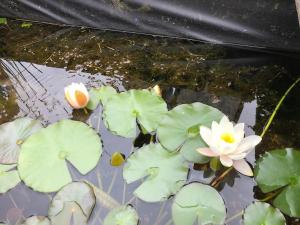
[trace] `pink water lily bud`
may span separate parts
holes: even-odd
[[[200,135],[209,147],[196,149],[201,154],[210,157],[219,157],[220,161],[224,166],[229,167],[233,166],[236,170],[245,175],[249,176],[253,176],[252,170],[248,163],[244,159],[247,155],[255,146],[261,142],[262,138],[256,135],[252,135],[245,137],[244,128],[244,123],[240,123],[235,125],[224,115],[219,124],[213,120],[211,128],[208,128],[204,126],[200,126]]]
[[[73,108],[78,109],[83,108],[88,104],[89,100],[89,94],[84,84],[82,83],[72,83],[72,84],[65,87],[65,96],[68,102]]]

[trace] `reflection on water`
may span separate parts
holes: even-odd
[[[121,204],[130,203],[136,208],[140,216],[142,225],[171,225],[170,207],[172,199],[162,203],[145,203],[133,197],[132,193],[140,182],[127,185],[123,182],[122,168],[112,167],[109,162],[111,154],[116,151],[123,152],[127,157],[134,151],[133,140],[115,136],[108,132],[99,116],[101,112],[101,107],[87,115],[81,110],[73,111],[64,99],[63,88],[72,82],[82,82],[89,87],[97,87],[103,85],[111,85],[120,91],[132,88],[145,88],[159,83],[163,91],[163,96],[170,108],[179,104],[200,101],[218,108],[228,115],[233,120],[246,123],[246,135],[260,132],[281,95],[294,78],[295,69],[291,60],[287,63],[283,62],[282,57],[259,53],[228,49],[204,44],[132,35],[78,29],[53,27],[46,28],[42,25],[34,25],[32,30],[27,30],[18,33],[19,29],[14,23],[10,31],[2,31],[5,45],[0,63],[0,119],[1,123],[11,120],[15,117],[28,116],[42,120],[47,125],[63,118],[72,118],[86,122],[96,129],[103,140],[104,152],[97,168],[83,178],[74,168],[70,168],[74,180],[85,179],[96,185]],[[299,102],[295,101],[299,89],[295,90],[285,104],[268,135],[269,139],[247,158],[252,164],[259,153],[272,148],[284,146],[299,147]],[[47,215],[48,204],[52,196],[34,192],[22,184],[2,196],[0,194],[0,221],[7,219],[13,223],[22,216],[39,215]],[[251,203],[255,199],[253,190],[255,183],[252,179],[233,172],[219,188],[226,204],[228,217],[234,215]],[[207,167],[200,171],[191,165],[189,180],[209,183],[213,177]],[[101,224],[110,207],[100,203],[95,210],[89,224]],[[150,140],[142,135],[139,139],[139,145]],[[240,224],[240,217],[229,222],[228,225]],[[282,126],[290,130],[289,134],[280,132]],[[17,32],[22,38],[14,36]]]

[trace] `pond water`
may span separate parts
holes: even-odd
[[[252,51],[188,41],[80,28],[74,28],[40,24],[34,24],[29,28],[21,28],[19,21],[9,21],[8,26],[0,26],[0,124],[18,117],[26,116],[42,120],[45,126],[64,118],[70,118],[88,123],[98,131],[103,141],[104,151],[99,164],[92,172],[85,176],[80,175],[76,170],[71,168],[73,180],[85,179],[96,185],[121,204],[130,203],[138,210],[141,225],[172,225],[170,210],[171,200],[160,203],[146,203],[135,198],[132,194],[140,182],[127,185],[122,178],[122,167],[111,167],[109,158],[113,152],[120,151],[128,157],[135,147],[140,147],[150,141],[148,136],[141,135],[135,140],[112,135],[105,127],[99,116],[102,110],[100,106],[94,111],[87,114],[80,110],[72,110],[64,98],[64,87],[72,82],[83,82],[88,87],[98,87],[104,85],[111,85],[120,91],[136,88],[149,88],[159,83],[164,98],[170,108],[182,103],[202,102],[217,108],[229,116],[231,120],[245,123],[247,134],[260,133],[277,103],[287,88],[300,75],[299,57],[265,52]],[[300,114],[299,87],[296,87],[286,99],[263,141],[246,159],[253,164],[259,155],[266,151],[282,147],[300,148]],[[47,215],[49,202],[53,195],[37,193],[20,183],[16,188],[0,196],[0,221],[9,221],[13,224],[18,218],[33,215]],[[255,200],[263,197],[252,178],[232,172],[218,188],[225,202],[227,209],[227,225],[241,224],[241,217],[231,218]],[[207,166],[191,165],[188,182],[197,181],[208,184],[215,176]],[[101,224],[110,207],[104,201],[95,208],[89,224]],[[300,224],[299,220],[288,218],[290,224]]]

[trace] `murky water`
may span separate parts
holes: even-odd
[[[8,26],[0,26],[0,123],[10,121],[17,117],[26,116],[40,119],[46,125],[64,118],[72,118],[89,123],[99,132],[104,144],[104,153],[97,168],[87,175],[83,177],[72,169],[73,180],[86,179],[100,187],[121,204],[130,203],[136,208],[140,216],[142,225],[171,225],[170,207],[172,200],[159,204],[145,203],[133,197],[132,192],[138,186],[139,182],[127,185],[123,182],[122,169],[110,166],[109,161],[111,152],[120,151],[127,156],[132,152],[135,146],[140,146],[148,141],[147,137],[140,136],[137,141],[114,136],[107,131],[99,116],[101,107],[89,114],[79,111],[73,111],[64,99],[63,87],[72,82],[84,82],[89,88],[109,84],[121,91],[133,88],[146,88],[159,84],[162,88],[164,97],[170,108],[183,103],[190,103],[198,101],[217,107],[233,120],[246,123],[247,134],[255,133],[259,134],[275,106],[284,92],[300,73],[299,58],[266,53],[234,49],[206,44],[162,38],[100,31],[95,30],[35,24],[29,29],[21,28],[19,22],[10,22]],[[282,147],[300,147],[300,103],[298,99],[300,92],[299,87],[294,89],[282,106],[263,142],[247,159],[253,164],[256,158],[265,151]],[[4,195],[0,195],[0,220],[13,222],[21,216],[40,215],[47,215],[48,205],[52,196],[35,192],[21,184]],[[227,207],[228,219],[235,215],[257,198],[263,197],[256,187],[253,179],[233,172],[222,184],[219,189]],[[207,167],[191,166],[189,180],[209,183],[214,177]],[[102,221],[109,209],[100,204],[95,210],[89,224],[102,224]],[[241,217],[229,220],[226,224],[231,225],[241,224]],[[289,224],[300,224],[298,220],[289,219]]]

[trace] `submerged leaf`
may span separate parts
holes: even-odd
[[[172,207],[172,215],[173,221],[175,225],[193,225],[196,220],[198,225],[208,225],[206,224],[219,225],[224,224],[225,219],[226,215],[226,211],[223,199],[217,191],[213,188],[207,185],[199,183],[192,183],[185,186],[176,194]]]
[[[74,202],[65,202],[64,205],[63,209],[61,212],[54,216],[51,216],[49,217],[51,221],[51,225],[86,225],[87,223],[88,218],[85,216],[82,210],[79,205]]]
[[[104,107],[103,116],[104,121],[106,126],[109,130],[115,134],[125,137],[131,138],[136,136],[137,128],[136,123],[136,119],[142,127],[148,132],[155,131],[160,121],[162,116],[167,112],[167,105],[161,97],[154,95],[150,92],[146,90],[131,90],[129,91],[120,93],[111,97]]]
[[[17,170],[10,170],[17,166],[15,165],[6,165],[0,164],[0,193],[4,193],[13,188],[18,184],[20,183],[20,179]]]
[[[133,192],[139,198],[147,202],[156,202],[166,200],[169,196],[174,194],[183,186],[187,179],[188,171],[188,166],[181,155],[177,153],[171,153],[167,151],[159,144],[150,144],[138,150],[129,157],[123,171],[123,176],[127,183],[131,183],[140,179],[145,178],[144,182]]]
[[[33,216],[28,218],[20,225],[50,225],[50,222],[48,218],[43,216]]]
[[[90,99],[87,106],[88,109],[92,110],[96,109],[96,108],[100,102],[104,105],[107,103],[108,99],[112,97],[113,95],[117,94],[116,90],[113,87],[109,86],[103,86],[99,88],[92,88],[89,92]]]
[[[65,201],[66,202],[76,202],[80,207],[87,218],[89,218],[91,214],[96,202],[96,198],[92,187],[88,184],[84,182],[72,182],[63,187],[55,196],[52,201],[50,206],[49,209],[48,215],[50,216],[54,216],[61,212],[63,209]]]
[[[139,218],[137,213],[135,209],[132,206],[128,205],[126,206],[121,206],[117,208],[116,208],[109,212],[104,221],[104,225],[137,225],[138,223]]]
[[[192,162],[197,163],[204,163],[210,160],[199,153],[195,150],[200,147],[205,147],[206,145],[200,136],[199,132],[199,128],[201,125],[209,127],[211,126],[212,121],[219,121],[223,116],[222,112],[217,109],[207,105],[196,102],[198,103],[180,105],[174,108],[167,113],[162,121],[159,126],[157,130],[158,139],[163,146],[170,151],[175,151],[181,148],[181,152],[186,159]]]
[[[39,121],[28,118],[19,118],[13,121],[5,123],[0,126],[0,163],[6,164],[10,164],[17,163],[19,155],[20,149],[21,144],[32,134],[39,130],[43,127]]]
[[[281,212],[277,209],[274,208],[268,204],[267,203],[255,202],[246,208],[244,215],[244,225],[285,225],[285,219]]]
[[[7,23],[7,19],[5,18],[0,18],[0,25],[6,25]]]
[[[82,174],[86,174],[96,166],[99,160],[102,150],[101,140],[95,131],[84,123],[70,120],[62,120],[47,127],[34,134],[26,140],[22,146],[19,159],[18,166],[20,176],[26,185],[37,191],[44,192],[53,192],[57,191],[72,180],[67,166],[66,159]]]
[[[298,150],[290,149],[281,149],[268,152],[257,162],[255,169],[255,179],[262,191],[265,193],[271,192],[282,188],[282,190],[274,200],[273,202],[274,206],[278,208],[287,215],[295,217],[300,217],[300,162],[300,153]]]

